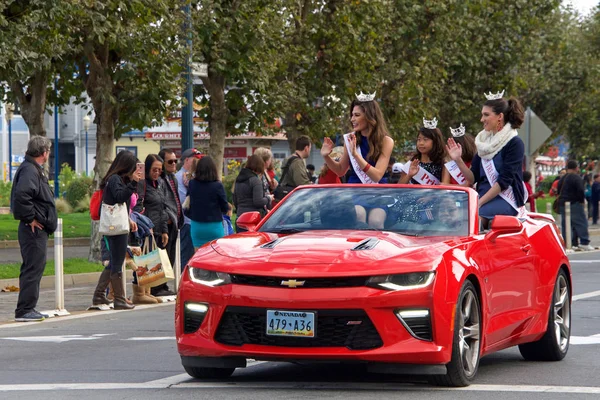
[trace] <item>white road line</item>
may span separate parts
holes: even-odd
[[[576,301],[593,297],[600,296],[600,290],[598,291],[590,292],[572,296],[572,301]]]
[[[166,337],[133,337],[121,340],[138,341],[154,341],[171,340],[175,341],[177,337],[173,336],[170,336]]]
[[[596,334],[598,335],[586,336],[588,337],[572,336],[570,338],[570,344],[573,345],[585,345],[596,344],[600,344],[600,334]]]
[[[572,386],[509,385],[480,385],[476,384],[462,388],[454,388],[432,387],[408,383],[404,384],[400,383],[320,382],[238,382],[234,380],[219,382],[186,382],[185,373],[171,377],[144,383],[84,383],[0,385],[0,392],[32,391],[89,390],[117,390],[146,389],[187,389],[191,388],[202,389],[268,389],[315,390],[338,390],[342,391],[355,390],[363,390],[412,391],[419,390],[423,392],[433,391],[472,392],[513,392],[536,393],[587,394],[593,394],[600,395],[600,387]]]
[[[570,260],[571,265],[572,264],[574,263],[585,264],[592,264],[596,263],[600,265],[600,260]]]

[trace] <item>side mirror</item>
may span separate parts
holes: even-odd
[[[251,232],[255,231],[256,227],[261,220],[261,216],[259,212],[255,211],[251,212],[247,212],[242,214],[237,218],[236,223],[238,226]]]
[[[521,232],[523,228],[522,224],[517,217],[504,215],[496,215],[493,219],[491,223],[491,230],[485,236],[486,239],[493,243],[499,235],[503,235],[517,233]]]

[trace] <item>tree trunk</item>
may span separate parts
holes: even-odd
[[[296,127],[296,112],[287,112],[285,122],[283,128],[285,130],[289,148],[290,150],[290,154],[294,153],[296,149],[295,145],[298,138],[301,134]]]
[[[11,88],[19,102],[20,106],[21,115],[28,127],[31,136],[46,136],[46,132],[44,122],[44,116],[46,105],[48,74],[45,70],[40,70],[25,83],[18,81],[11,82]]]
[[[213,159],[217,167],[219,179],[221,179],[223,172],[224,151],[225,139],[227,132],[227,121],[229,113],[225,100],[225,78],[221,75],[214,73],[209,69],[208,78],[203,78],[203,82],[209,93],[210,97],[210,107],[211,113],[209,123],[210,140],[209,143],[209,154]]]

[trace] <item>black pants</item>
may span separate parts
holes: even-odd
[[[19,280],[20,289],[18,299],[17,307],[15,311],[15,317],[18,318],[33,310],[36,306],[39,298],[39,294],[40,284],[46,264],[46,257],[48,237],[47,232],[37,229],[33,232],[30,226],[21,221],[18,228],[18,238],[23,262],[21,266]]]
[[[124,262],[127,250],[128,238],[128,234],[122,234],[124,235],[109,236],[105,236],[108,242],[108,247],[110,254],[110,262],[109,267],[111,271],[111,274],[120,273]]]

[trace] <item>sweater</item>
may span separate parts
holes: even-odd
[[[189,181],[188,190],[188,194],[190,197],[190,208],[187,214],[192,221],[199,222],[222,222],[223,216],[228,210],[228,203],[224,188],[220,181],[215,181],[209,182],[193,179]]]

